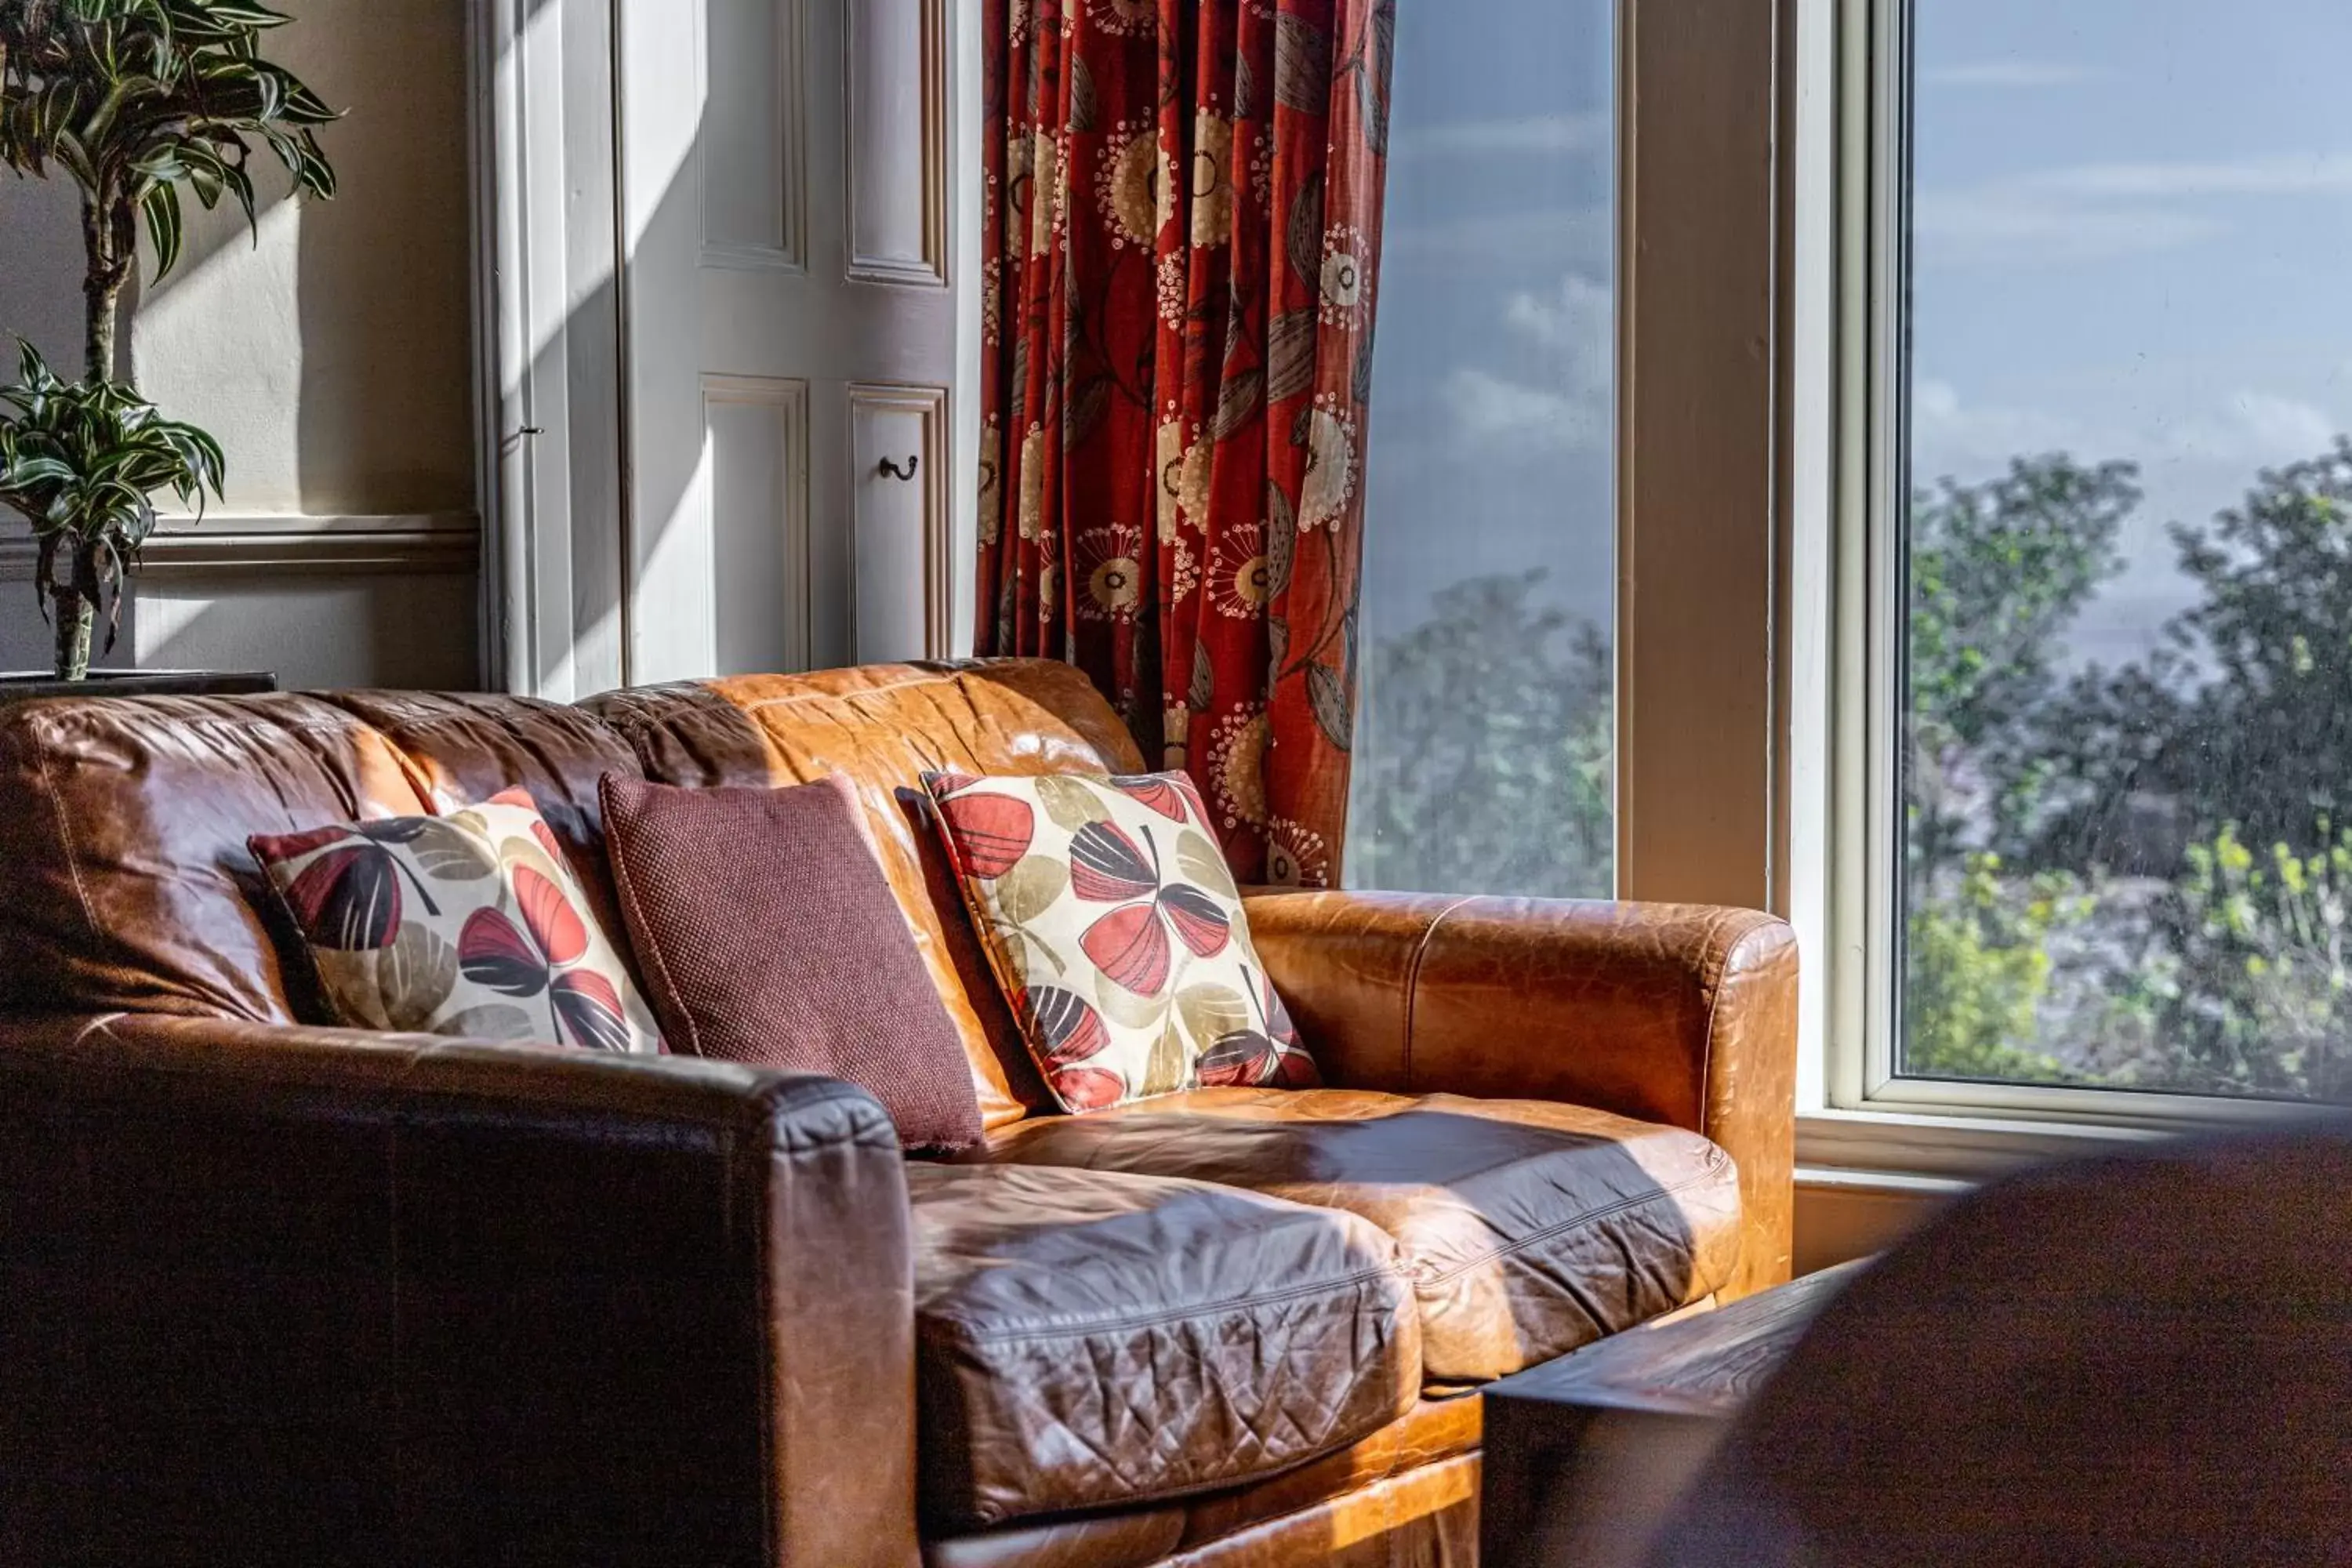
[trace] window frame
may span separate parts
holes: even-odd
[[[1617,353],[1616,417],[1617,899],[1782,909],[1780,867],[1786,668],[1774,655],[1787,563],[1780,495],[1785,336],[1781,284],[1782,47],[1791,0],[1618,0]]]
[[[1780,500],[1786,364],[1781,253],[1781,47],[1794,0],[1614,0],[1615,239],[1614,510],[1614,899],[1782,909],[1780,823],[1786,814],[1784,727],[1789,673],[1774,653],[1787,570],[1786,509]]]
[[[1824,994],[1804,1019],[1807,1094],[1801,1096],[1800,1161],[1979,1175],[2037,1155],[2105,1147],[2119,1136],[2268,1124],[2340,1114],[2340,1108],[2314,1102],[1905,1077],[1898,1072],[1900,813],[1897,760],[1903,689],[1904,516],[1908,481],[1906,397],[1912,16],[1917,0],[1797,0],[1791,288],[1798,317],[1790,458],[1801,467],[1809,443],[1826,449],[1830,493],[1794,508],[1827,534],[1809,551],[1801,537],[1789,606],[1796,679],[1822,682],[1823,700],[1793,704],[1790,744],[1799,782],[1789,834],[1793,859],[1818,857],[1813,902],[1794,909],[1811,973]],[[1809,306],[1832,327],[1809,340],[1801,328]]]

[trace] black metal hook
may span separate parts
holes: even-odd
[[[912,480],[915,477],[919,460],[919,455],[910,455],[902,469],[894,460],[886,457],[879,461],[879,473],[904,481]]]

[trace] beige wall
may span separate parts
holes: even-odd
[[[1860,1173],[1799,1171],[1794,1210],[1793,1269],[1798,1276],[1882,1252],[1932,1218],[1962,1190],[1957,1184],[1910,1182]]]
[[[320,133],[341,183],[334,203],[293,203],[275,165],[256,173],[263,204],[257,244],[236,212],[192,213],[185,253],[172,276],[157,283],[146,264],[127,336],[131,373],[145,395],[219,437],[229,458],[227,501],[185,539],[175,529],[155,543],[139,589],[134,641],[142,666],[274,667],[289,685],[470,683],[478,663],[465,0],[290,0],[295,23],[274,37],[271,51],[348,116]],[[0,183],[0,326],[26,333],[66,367],[79,361],[79,237],[71,188]],[[46,642],[27,590],[0,582],[0,665],[38,663]],[[23,577],[22,553],[0,564],[0,577]]]

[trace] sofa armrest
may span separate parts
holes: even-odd
[[[1245,898],[1246,915],[1262,959],[1329,1079],[1350,1088],[1569,1101],[1701,1131],[1728,1152],[1739,1166],[1746,1237],[1743,1260],[1728,1294],[1746,1294],[1790,1276],[1798,953],[1788,925],[1766,913],[1705,907],[1399,894],[1265,891]]]
[[[866,1092],[836,1080],[710,1063],[211,1020],[121,1016],[74,1021],[0,1020],[0,1560],[343,1561],[362,1542],[373,1562],[914,1564],[912,1252],[903,1164],[889,1119]]]

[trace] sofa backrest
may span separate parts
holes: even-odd
[[[387,739],[342,708],[306,695],[54,700],[0,710],[0,999],[17,1010],[70,1012],[138,1011],[294,1022],[279,947],[264,917],[258,874],[244,842],[248,834],[290,832],[340,821],[416,814],[425,808],[411,772]]]
[[[1085,676],[1066,663],[1041,660],[990,660],[960,665],[873,666],[794,677],[745,677],[607,693],[583,705],[627,738],[648,778],[680,785],[785,784],[840,773],[857,788],[881,860],[971,1062],[985,1125],[1000,1127],[1048,1102],[999,990],[989,975],[949,868],[926,822],[919,776],[927,768],[980,773],[1132,773],[1144,765],[1129,731]]]
[[[634,754],[619,737],[583,712],[553,703],[506,697],[358,692],[220,698],[65,699],[0,709],[0,1005],[29,1012],[146,1012],[285,1023],[326,1016],[245,843],[254,834],[283,834],[340,822],[454,810],[515,783],[531,789],[610,930],[618,931],[595,809],[597,779],[608,768],[635,771]]]
[[[923,819],[919,776],[928,767],[980,773],[1132,772],[1142,763],[1117,714],[1077,670],[1049,661],[987,661],[958,666],[880,666],[794,677],[751,677],[611,693],[576,707],[502,696],[370,691],[232,698],[67,699],[0,709],[0,1005],[21,1013],[146,1012],[287,1023],[325,1016],[245,843],[249,835],[291,833],[336,822],[455,810],[520,784],[538,801],[618,949],[628,951],[604,857],[597,783],[609,771],[688,785],[791,784],[837,772],[857,786],[886,870],[971,1060],[986,1122],[998,1127],[1046,1102]]]

